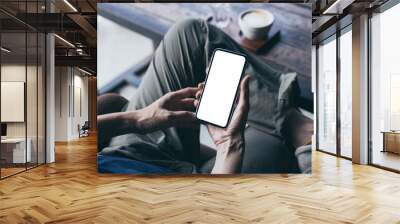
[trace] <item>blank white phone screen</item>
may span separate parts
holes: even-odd
[[[246,61],[245,57],[243,56],[223,51],[217,50],[214,54],[213,60],[211,64],[199,107],[197,111],[197,118],[210,123],[223,127],[227,126],[230,114],[235,98],[236,93]]]

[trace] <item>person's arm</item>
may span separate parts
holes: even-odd
[[[181,126],[188,127],[198,125],[195,115],[192,111],[195,109],[194,104],[194,98],[199,89],[197,88],[188,87],[177,91],[168,93],[150,105],[142,109],[134,111],[120,112],[101,115],[97,117],[100,138],[111,138],[115,136],[131,133],[135,133],[144,134],[174,126]]]
[[[140,131],[144,131],[139,128],[138,122],[141,116],[140,111],[131,111],[127,112],[120,112],[101,115],[97,116],[98,128],[101,132],[101,135],[109,137],[112,137],[129,133],[142,132]]]

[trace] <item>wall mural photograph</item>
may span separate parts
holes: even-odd
[[[98,160],[98,172],[105,173],[161,174],[228,174],[251,173],[311,173],[311,141],[313,130],[313,98],[311,90],[311,7],[307,4],[244,4],[228,3],[206,4],[181,4],[106,3],[98,5]]]

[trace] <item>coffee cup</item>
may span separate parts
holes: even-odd
[[[272,13],[266,10],[262,9],[250,9],[243,12],[239,15],[239,26],[244,37],[251,40],[263,40],[268,37],[268,33],[274,21],[274,17]]]

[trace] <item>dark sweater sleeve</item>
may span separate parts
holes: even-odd
[[[303,174],[304,173],[311,173],[312,167],[311,156],[312,150],[312,146],[310,145],[304,145],[306,146],[302,146],[296,149],[295,154],[297,158],[299,167]]]

